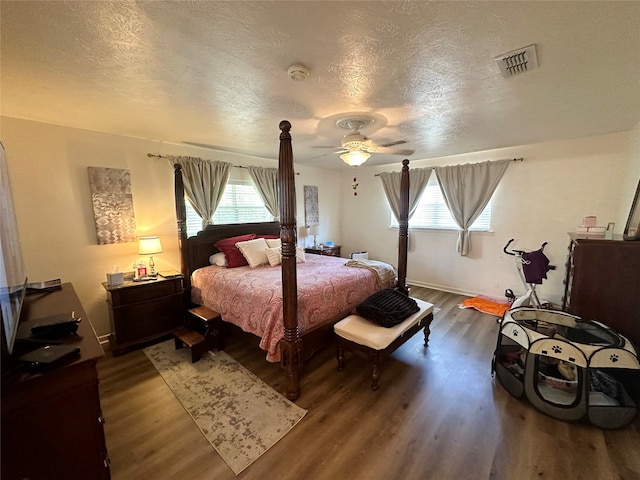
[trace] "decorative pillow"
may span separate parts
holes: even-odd
[[[267,256],[268,261],[271,266],[276,266],[281,264],[281,256],[280,247],[274,247],[270,248],[267,248],[265,252]]]
[[[247,261],[235,244],[238,242],[255,239],[255,234],[245,234],[220,240],[213,245],[225,255],[227,268],[233,268],[241,266],[248,265]]]
[[[282,260],[281,247],[272,247],[266,249],[266,254],[270,265],[275,266],[280,265]],[[296,247],[296,263],[302,263],[306,262],[306,259],[304,249],[301,247]]]
[[[210,256],[209,259],[210,264],[213,265],[225,267],[226,265],[226,258],[224,253],[220,252]]]
[[[404,294],[396,290],[389,288],[375,293],[366,299],[356,307],[356,311],[359,315],[384,327],[390,328],[400,323],[413,314],[419,311],[420,309],[415,300]]]
[[[279,238],[275,239],[266,239],[269,248],[270,248],[279,247],[277,248],[281,247],[281,239]]]
[[[268,246],[264,238],[257,238],[247,241],[237,242],[236,245],[239,249],[249,265],[252,268],[269,263],[266,252]]]

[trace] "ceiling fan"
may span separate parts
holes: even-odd
[[[342,137],[341,142],[341,147],[333,153],[340,154],[340,158],[346,163],[351,166],[359,166],[369,158],[371,153],[379,153],[405,155],[411,155],[414,150],[401,150],[390,148],[394,146],[409,143],[405,140],[400,140],[388,143],[377,145],[370,139],[359,131],[363,128],[373,123],[375,119],[366,117],[358,117],[354,118],[346,118],[338,121],[336,125],[341,128],[351,132]]]

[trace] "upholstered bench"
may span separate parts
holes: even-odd
[[[335,324],[334,329],[337,336],[337,359],[339,372],[344,369],[344,350],[351,351],[355,353],[363,354],[371,360],[371,387],[374,391],[378,389],[379,371],[380,363],[416,333],[424,328],[424,345],[427,346],[430,331],[429,326],[433,318],[433,304],[414,298],[420,309],[401,323],[390,328],[383,327],[358,315],[352,314]]]

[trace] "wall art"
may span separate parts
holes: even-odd
[[[304,188],[304,196],[305,218],[305,226],[319,225],[318,193],[318,187],[305,185]]]
[[[137,235],[129,170],[123,169],[88,167],[89,180],[98,245],[130,242],[137,241]]]

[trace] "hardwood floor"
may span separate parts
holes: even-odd
[[[543,415],[524,400],[514,399],[491,375],[490,361],[495,347],[498,325],[494,317],[456,306],[465,297],[415,286],[410,293],[439,307],[432,324],[429,346],[424,350],[419,334],[403,345],[382,367],[379,391],[370,390],[369,367],[363,358],[348,354],[344,372],[337,372],[334,349],[328,348],[314,357],[304,371],[299,406],[310,410],[303,420],[285,437],[236,478],[245,479],[367,479],[473,480],[582,479],[640,479],[640,420],[621,430],[605,431],[585,423],[568,423]],[[109,353],[98,363],[102,406],[113,479],[235,479],[234,474],[210,446],[141,350],[113,358]],[[267,363],[261,350],[237,341],[225,351],[277,390],[284,391],[280,365]]]

